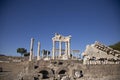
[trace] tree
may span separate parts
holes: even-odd
[[[46,50],[43,49],[42,52],[44,56],[48,56],[50,53],[50,51]]]
[[[110,47],[116,50],[120,51],[120,42],[117,43],[109,46]]]
[[[27,54],[27,50],[24,48],[19,48],[16,50],[18,51],[16,52],[21,54],[21,56],[25,54],[26,52]]]
[[[24,53],[24,57],[30,56],[30,52],[26,52],[28,53]]]

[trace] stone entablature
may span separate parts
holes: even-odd
[[[114,56],[120,56],[120,51],[116,50],[113,49],[103,44],[101,44],[101,43],[96,41],[94,45],[94,47],[95,47],[100,50],[106,52],[108,54],[110,54]]]
[[[98,42],[95,42],[95,43],[91,45],[87,45],[86,48],[86,50],[82,53],[83,57],[84,55],[83,64],[120,64],[120,59],[119,55],[120,57],[120,52],[116,50],[114,50],[111,48]]]
[[[52,38],[53,41],[57,41],[66,42],[70,40],[71,39],[71,35],[67,36],[63,36],[57,33],[55,33],[55,37]]]

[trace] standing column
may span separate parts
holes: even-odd
[[[62,42],[60,40],[59,45],[59,58],[60,58],[62,51]]]
[[[37,54],[38,52],[37,59],[38,60],[40,60],[40,42],[38,42],[38,50]]]
[[[52,50],[53,54],[53,60],[55,57],[55,41],[53,39],[53,52]]]
[[[68,45],[66,41],[65,43],[65,53],[68,58]]]
[[[30,51],[29,61],[32,61],[33,54],[33,50],[34,40],[32,37],[31,40]]]
[[[70,59],[70,39],[68,42],[68,55]]]

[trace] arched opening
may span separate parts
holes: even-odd
[[[62,65],[63,65],[63,62],[60,62],[57,64]]]
[[[50,77],[48,76],[49,74],[47,70],[43,70],[38,73],[41,73],[43,77],[42,78],[42,79],[46,79]]]
[[[62,75],[66,74],[66,70],[61,70],[58,74]]]
[[[35,65],[34,68],[35,69],[36,69],[40,66]]]
[[[83,73],[81,69],[80,72],[80,77],[83,77]]]

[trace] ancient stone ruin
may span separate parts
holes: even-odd
[[[16,66],[16,71],[13,70],[15,76],[10,77],[6,78],[7,77],[1,78],[0,76],[0,79],[4,80],[8,79],[6,80],[120,80],[120,52],[104,45],[98,42],[95,42],[95,43],[91,45],[87,45],[86,50],[82,53],[83,57],[83,59],[78,58],[72,54],[76,53],[80,55],[80,51],[78,50],[72,50],[71,47],[71,36],[63,36],[59,34],[55,34],[55,35],[52,39],[53,42],[52,49],[51,53],[52,52],[51,56],[48,56],[49,52],[48,51],[46,52],[47,56],[43,56],[43,51],[41,54],[40,48],[41,46],[39,41],[38,44],[38,48],[37,55],[36,59],[33,55],[34,40],[35,39],[31,38],[30,52],[30,55],[28,61],[24,61],[20,63],[14,63]],[[8,64],[4,63],[1,65],[9,65],[10,67],[10,63]],[[18,72],[17,70],[18,68]]]
[[[107,46],[96,41],[95,43],[91,45],[87,45],[86,48],[87,49],[83,52],[82,56],[83,54],[84,58],[83,60],[84,60],[83,63],[84,64],[120,64],[120,51],[114,50],[111,48]]]

